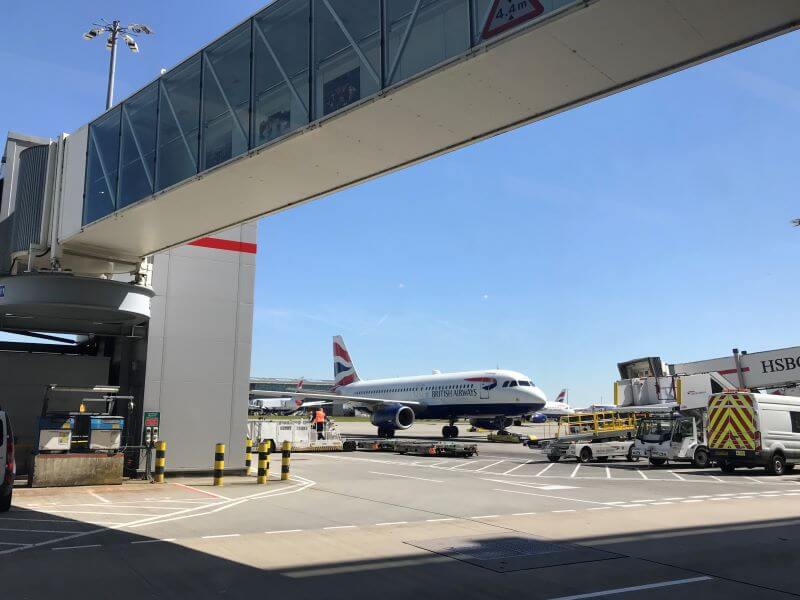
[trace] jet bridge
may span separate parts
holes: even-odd
[[[235,225],[309,201],[790,31],[800,24],[800,4],[795,0],[647,0],[277,0],[75,133],[52,143],[60,149],[53,168],[53,256],[41,259],[86,272],[107,272],[110,262],[128,269],[142,257]]]

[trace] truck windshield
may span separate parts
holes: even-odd
[[[642,442],[659,443],[670,439],[673,423],[672,419],[666,418],[647,418],[639,422],[636,438]]]

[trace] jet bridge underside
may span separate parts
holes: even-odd
[[[65,252],[121,259],[139,258],[233,225],[297,205],[637,85],[797,28],[800,21],[800,1],[704,0],[599,0],[580,4],[550,19],[513,31],[397,87],[299,131],[289,137],[218,166],[194,178],[62,237]]]

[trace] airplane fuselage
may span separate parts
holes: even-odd
[[[546,405],[546,397],[542,390],[535,386],[528,377],[518,372],[502,370],[476,371],[364,381],[359,381],[336,389],[337,393],[348,396],[378,398],[393,402],[414,402],[419,404],[409,405],[417,418],[450,419],[465,417],[505,417],[520,416],[538,411]]]

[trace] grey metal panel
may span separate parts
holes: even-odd
[[[20,162],[19,181],[16,194],[13,232],[10,253],[28,250],[31,243],[37,245],[41,243],[41,231],[47,174],[49,147],[43,145],[30,148],[20,153]]]
[[[8,273],[11,267],[11,254],[10,250],[14,219],[14,212],[9,217],[2,221],[0,221],[0,275]]]

